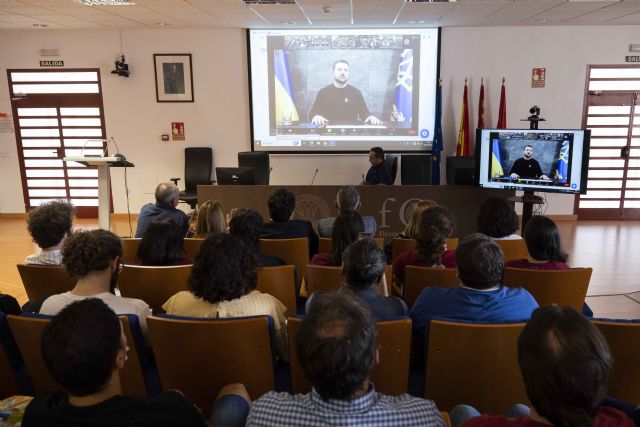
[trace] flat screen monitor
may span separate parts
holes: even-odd
[[[299,153],[366,152],[370,147],[379,146],[390,152],[420,151],[428,152],[433,140],[435,116],[436,85],[438,78],[439,48],[439,28],[385,29],[351,28],[347,29],[288,29],[248,30],[250,71],[252,148],[257,151]]]
[[[473,156],[457,156],[455,157],[447,157],[446,162],[446,171],[447,185],[474,185],[475,169],[475,161]]]
[[[554,192],[580,194],[586,193],[589,155],[590,130],[526,130],[504,129],[478,129],[476,133],[476,184],[482,187],[502,189],[529,190],[544,192]]]
[[[250,167],[216,167],[217,185],[254,185],[255,183],[254,168]]]

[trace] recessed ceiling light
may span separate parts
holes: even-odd
[[[77,2],[90,6],[118,6],[135,5],[134,1],[128,0],[74,0]]]
[[[35,23],[33,24],[32,25],[32,26],[37,27],[44,28],[48,27],[48,24]]]

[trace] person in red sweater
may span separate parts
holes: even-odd
[[[570,268],[566,262],[569,256],[561,249],[560,234],[558,228],[554,221],[544,216],[534,216],[528,222],[525,229],[524,237],[530,257],[506,262],[505,267],[550,270],[566,270]]]
[[[572,308],[550,305],[536,309],[518,339],[518,360],[527,395],[533,407],[529,416],[511,417],[482,415],[467,405],[459,405],[452,410],[451,417],[453,426],[474,427],[544,427],[549,425],[559,427],[634,427],[634,423],[625,413],[611,407],[602,406],[613,361],[606,340],[592,323]]]
[[[313,265],[328,266],[342,266],[342,254],[345,249],[359,238],[359,233],[364,232],[364,224],[360,215],[354,211],[346,211],[339,214],[336,218],[333,226],[332,237],[332,253],[319,253],[313,256],[309,264]]]
[[[396,282],[400,287],[404,282],[405,267],[408,265],[428,267],[455,268],[455,251],[449,251],[446,246],[447,238],[451,236],[454,226],[454,218],[452,213],[447,209],[440,206],[436,206],[425,210],[420,217],[420,223],[416,240],[416,248],[405,252],[399,255],[393,263],[393,274]]]

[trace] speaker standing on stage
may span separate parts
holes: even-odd
[[[365,180],[362,184],[367,185],[376,185],[380,184],[393,185],[393,178],[387,162],[386,164],[384,150],[379,147],[374,147],[370,149],[369,156],[369,162],[371,163],[371,167],[367,173]]]

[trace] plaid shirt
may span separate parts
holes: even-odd
[[[396,396],[388,396],[375,392],[373,386],[366,395],[352,401],[336,400],[323,401],[318,393],[313,389],[311,393],[292,395],[285,393],[268,392],[252,404],[246,426],[303,426],[307,427],[320,426],[368,426],[375,427],[398,426],[443,427],[445,424],[435,404],[431,401],[413,397],[407,394]]]
[[[25,264],[48,265],[62,265],[62,257],[61,250],[57,249],[56,250],[42,251],[41,253],[27,256],[25,260]]]

